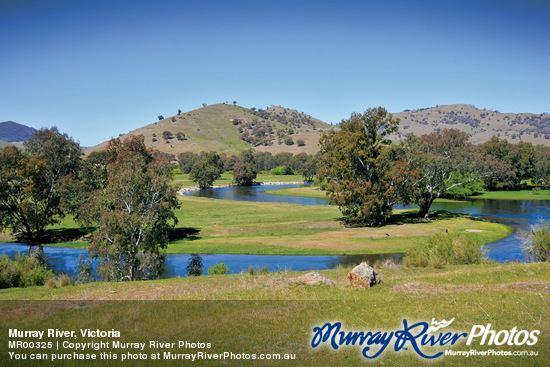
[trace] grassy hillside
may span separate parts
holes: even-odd
[[[216,104],[165,118],[120,136],[124,138],[131,134],[136,135],[144,135],[146,144],[167,153],[176,154],[188,151],[198,153],[205,151],[216,151],[220,153],[237,154],[243,150],[253,148],[258,151],[266,151],[275,154],[281,152],[290,152],[295,154],[303,152],[313,154],[319,151],[318,142],[322,132],[335,127],[304,113],[278,106],[270,107],[264,110],[254,108],[250,109],[228,104]],[[391,137],[396,140],[403,139],[410,133],[420,135],[447,128],[457,128],[471,134],[471,141],[475,143],[483,143],[495,135],[515,143],[522,141],[538,144],[550,145],[550,114],[514,113],[502,113],[495,111],[478,109],[470,105],[456,104],[416,110],[406,110],[392,115],[401,119],[399,132]],[[105,148],[107,141],[93,148],[89,151]],[[167,138],[163,135],[167,130],[172,136]]]
[[[318,151],[318,141],[322,130],[331,128],[332,126],[302,113],[280,107],[272,107],[265,110],[254,110],[227,104],[215,104],[166,118],[120,136],[124,138],[131,134],[136,135],[144,135],[146,144],[167,153],[177,154],[187,151],[198,153],[204,151],[216,151],[221,153],[236,154],[245,149],[253,148],[259,151],[269,151],[275,153],[283,151],[295,153],[305,152],[314,153]],[[106,146],[105,142],[91,149],[100,149]],[[173,136],[167,139],[163,135],[166,130]],[[294,144],[288,145],[284,142],[290,137]],[[298,140],[303,140],[304,145],[299,146]]]
[[[550,145],[550,114],[514,113],[503,113],[496,111],[478,109],[471,105],[455,104],[415,110],[408,110],[392,114],[401,120],[399,133],[393,137],[401,140],[409,133],[420,135],[446,128],[457,128],[471,134],[471,141],[475,143],[482,143],[489,140],[495,135],[514,143],[521,141],[539,144]]]

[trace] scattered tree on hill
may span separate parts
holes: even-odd
[[[305,141],[302,139],[298,139],[296,142],[297,146],[301,147],[306,145]]]
[[[166,142],[167,141],[173,138],[172,132],[168,131],[164,131],[163,134],[163,138]]]
[[[233,105],[236,105],[237,103],[237,101],[233,101]]]
[[[289,136],[285,138],[284,143],[287,145],[293,145],[294,143],[294,141],[292,137]]]
[[[211,152],[200,156],[194,164],[190,172],[190,179],[198,184],[200,189],[205,189],[212,186],[213,182],[220,177],[223,167],[223,163],[219,155],[215,152]]]
[[[163,120],[165,118],[161,115],[159,115],[158,118],[159,121]]]
[[[389,165],[382,155],[383,144],[390,144],[386,136],[397,131],[399,120],[394,118],[382,107],[367,109],[363,114],[353,113],[349,119],[341,122],[339,131],[329,131],[323,134],[320,141],[321,149],[321,169],[318,175],[323,182],[322,186],[327,190],[329,196],[338,204],[341,211],[349,222],[356,222],[375,226],[385,224],[391,213],[392,207],[397,200],[389,173]]]
[[[56,223],[65,214],[61,206],[61,195],[59,191],[59,182],[65,176],[78,170],[81,153],[80,145],[66,134],[61,134],[56,128],[37,130],[24,144],[26,151],[21,150],[13,146],[7,146],[0,153],[0,229],[10,228],[16,236],[18,241],[28,244],[30,252],[42,252],[42,245],[45,240],[45,228],[49,225]]]
[[[180,115],[182,112],[181,108],[180,110],[179,108],[178,111],[177,115]]]
[[[186,135],[182,132],[178,132],[176,135],[176,137],[178,141],[182,141],[186,140]]]

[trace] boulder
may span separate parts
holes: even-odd
[[[320,285],[324,284],[328,285],[333,288],[334,282],[322,274],[318,272],[311,272],[301,276],[288,279],[290,283],[300,283],[308,285]]]
[[[373,285],[380,282],[380,277],[378,273],[371,267],[365,262],[363,262],[348,273],[348,278],[352,286],[355,287],[364,289],[365,288],[369,288]]]

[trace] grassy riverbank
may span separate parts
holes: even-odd
[[[520,190],[518,191],[486,191],[481,194],[470,197],[470,199],[490,199],[513,200],[550,200],[550,190]],[[318,186],[310,186],[308,187],[287,188],[264,191],[268,194],[284,196],[300,197],[327,198],[325,191],[320,190]],[[437,199],[436,202],[448,201],[448,199]]]
[[[351,228],[344,225],[337,207],[329,206],[307,206],[291,204],[229,201],[185,196],[181,198],[181,207],[176,213],[179,224],[167,249],[167,253],[215,253],[240,254],[307,255],[367,254],[384,253],[401,253],[412,247],[422,244],[429,235],[446,230],[452,233],[463,233],[481,244],[493,243],[511,234],[512,229],[506,225],[478,220],[471,217],[445,212],[434,212],[431,220],[426,221],[416,218],[415,211],[395,211],[390,225],[374,228]],[[78,239],[85,233],[69,218],[65,218],[62,222],[51,229],[50,233],[59,242],[47,244],[51,246],[86,248],[88,243]]]
[[[520,190],[518,191],[487,191],[479,195],[473,196],[470,198],[489,199],[512,200],[550,200],[550,190]]]
[[[538,356],[441,357],[435,361],[449,365],[489,366],[512,365],[542,366],[550,364],[550,263],[529,263],[458,266],[447,266],[439,270],[416,268],[379,269],[383,282],[367,291],[351,288],[347,279],[348,268],[320,271],[335,283],[335,287],[294,285],[288,279],[303,273],[276,273],[265,275],[235,275],[182,278],[141,282],[96,283],[53,289],[42,287],[0,290],[0,345],[7,345],[8,336],[7,329],[36,330],[55,328],[62,330],[77,330],[83,328],[120,331],[122,341],[147,343],[151,340],[170,342],[181,340],[211,342],[213,348],[207,352],[296,353],[297,360],[273,362],[269,365],[364,365],[360,347],[343,347],[337,351],[326,347],[314,350],[310,347],[313,327],[340,320],[345,330],[398,330],[403,328],[403,319],[414,322],[456,318],[449,330],[469,333],[473,326],[491,324],[493,330],[540,330],[537,345],[520,347],[505,345],[498,347],[479,344],[479,339],[473,345],[465,346],[464,339],[457,345],[444,348],[456,350],[516,350],[538,351]],[[373,362],[388,365],[419,365],[425,362],[411,350],[395,352],[391,346]],[[250,365],[250,361],[230,361],[232,365]],[[154,365],[154,361],[139,361],[139,365]],[[112,361],[96,361],[94,365],[107,365]],[[164,351],[146,348],[146,353]],[[432,354],[434,349],[424,348]]]

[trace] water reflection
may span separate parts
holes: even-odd
[[[383,262],[389,259],[397,263],[402,260],[403,254],[354,255],[350,256],[294,256],[272,255],[243,255],[221,254],[202,254],[204,275],[208,274],[207,269],[217,263],[225,263],[230,269],[230,274],[238,274],[242,272],[247,272],[250,266],[257,268],[267,267],[269,272],[283,271],[319,270],[336,268],[340,266],[356,265],[363,261],[374,264],[377,260]],[[87,254],[87,250],[57,247],[44,247],[44,253],[49,265],[57,273],[66,273],[72,276],[76,276],[76,270],[78,259],[81,254]],[[190,254],[167,254],[165,266],[162,278],[185,277]],[[17,252],[28,253],[28,246],[20,244],[0,244],[0,251],[13,258]]]
[[[264,185],[236,187],[211,188],[203,190],[192,190],[185,193],[185,195],[218,199],[238,201],[271,202],[290,203],[304,205],[328,205],[330,201],[328,198],[319,198],[297,197],[283,196],[267,194],[263,191],[288,188],[295,188],[299,186],[295,184],[287,184],[285,185]]]

